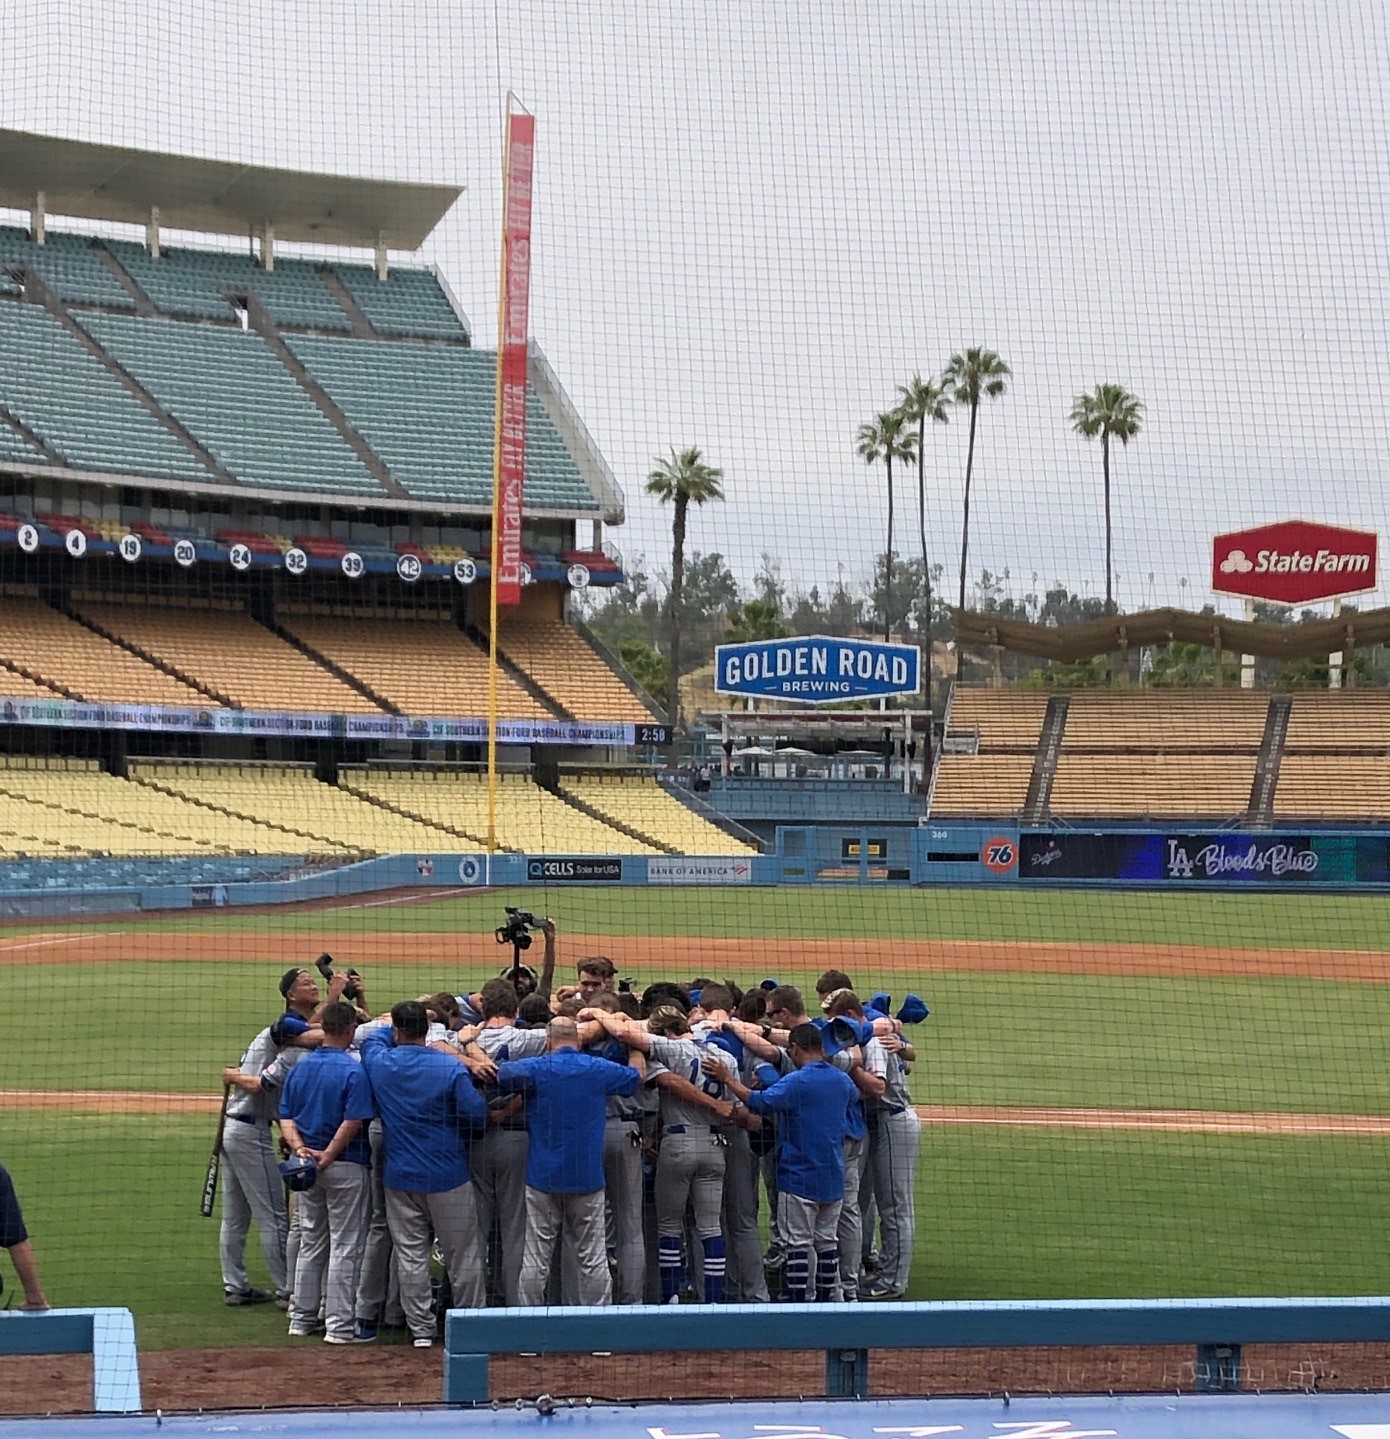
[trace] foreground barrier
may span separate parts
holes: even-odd
[[[93,1410],[106,1413],[131,1413],[141,1410],[141,1395],[134,1321],[130,1310],[122,1308],[58,1309],[40,1313],[0,1312],[0,1357],[91,1353],[93,1357]]]
[[[1390,1340],[1390,1297],[1356,1299],[1262,1299],[957,1302],[809,1305],[636,1306],[628,1308],[586,1308],[451,1310],[445,1329],[444,1403],[475,1404],[489,1401],[490,1356],[508,1354],[658,1353],[680,1351],[825,1351],[827,1396],[867,1398],[870,1350],[1037,1346],[1194,1345],[1199,1390],[1236,1390],[1241,1384],[1241,1345],[1260,1343],[1378,1342]]]

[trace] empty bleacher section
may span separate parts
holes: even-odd
[[[42,245],[34,243],[23,230],[0,226],[0,276],[19,267],[35,272],[64,302],[97,305],[128,310],[134,309],[134,300],[107,266],[89,237],[49,230]],[[22,287],[17,281],[11,289],[15,293]]]
[[[1354,690],[1335,693],[1299,693],[1293,696],[1284,747],[1286,755],[1317,752],[1336,754],[1372,751],[1390,753],[1390,693]]]
[[[100,770],[93,761],[77,759],[37,761],[8,757],[0,761],[0,855],[167,855],[310,852],[310,848],[287,832],[254,820],[209,810]],[[335,846],[316,845],[315,850],[331,849]]]
[[[19,303],[0,303],[0,405],[53,449],[72,467],[100,472],[193,480],[209,478],[209,473],[188,448],[43,308]]]
[[[232,321],[234,311],[228,297],[254,294],[278,323],[339,331],[350,330],[349,318],[321,279],[316,262],[277,257],[274,269],[267,271],[251,255],[187,249],[166,249],[156,258],[142,246],[130,242],[108,241],[106,246],[159,311],[171,316]]]
[[[533,854],[653,854],[661,852],[586,814],[534,783],[528,775],[505,773],[498,778],[497,829],[499,843],[506,849]],[[408,771],[344,769],[339,783],[352,791],[384,802],[406,813],[437,824],[458,827],[475,836],[487,834],[487,788],[485,775],[449,770],[412,770]]]
[[[952,696],[949,719],[948,735],[964,739],[977,738],[979,753],[1004,753],[1033,750],[1037,745],[1046,713],[1049,695],[1039,692],[1019,692],[957,688]]]
[[[339,433],[257,333],[230,328],[182,324],[164,320],[92,314],[82,316],[83,327],[133,376],[240,482],[261,487],[380,498],[383,489]]]
[[[932,816],[942,818],[995,817],[1016,819],[1021,814],[1027,795],[1034,762],[1031,755],[992,754],[975,756],[943,755],[938,762],[931,811]]]
[[[578,775],[561,777],[559,787],[562,794],[570,796],[614,822],[622,824],[665,847],[686,855],[737,856],[755,853],[754,847],[740,842],[690,809],[649,777],[633,775]]]
[[[210,814],[228,813],[283,830],[309,850],[338,849],[360,853],[378,854],[458,848],[458,840],[445,829],[374,805],[343,789],[319,782],[309,767],[266,764],[159,763],[131,765],[131,774],[138,784],[154,792],[167,791],[207,807]]]
[[[322,385],[390,471],[392,478],[414,497],[460,503],[490,504],[493,458],[493,411],[495,400],[495,358],[491,353],[451,346],[427,346],[286,335],[286,343],[314,379]],[[594,511],[599,507],[533,391],[528,393],[526,508]]]
[[[34,598],[0,596],[0,663],[80,699],[98,702],[202,707],[212,703],[206,696],[143,659],[123,649],[68,616]]]
[[[377,705],[244,612],[225,608],[178,609],[169,607],[114,605],[78,598],[73,601],[78,614],[103,630],[174,669],[181,675],[243,708],[270,710],[289,708],[302,711],[336,713],[381,713]]]
[[[505,657],[518,666],[565,711],[579,720],[650,723],[654,716],[574,628],[559,620],[534,619],[521,622],[504,621],[500,630],[500,647]]]
[[[1328,822],[1339,820],[1385,823],[1390,814],[1390,695],[1385,692],[1347,691],[1338,693],[1294,694],[1273,806],[1276,818],[1282,821],[1309,820]]]
[[[488,661],[486,653],[450,621],[442,619],[341,619],[286,613],[279,618],[282,628],[408,716],[480,717],[488,713]],[[544,719],[556,717],[505,672],[499,672],[499,713],[509,719]]]
[[[392,269],[386,281],[381,281],[371,267],[337,264],[332,269],[373,328],[382,335],[464,340],[466,333],[434,274],[426,270]]]
[[[38,448],[31,444],[8,424],[0,420],[0,458],[42,463],[46,463],[46,458]]]
[[[1174,753],[1256,752],[1264,736],[1269,696],[1261,692],[1242,690],[1216,691],[1147,690],[1142,692],[1080,691],[1070,696],[1064,740],[1064,751],[1123,752],[1132,751]]]
[[[1064,746],[1052,784],[1050,809],[1053,816],[1067,819],[1098,818],[1146,819],[1151,818],[1220,820],[1243,815],[1248,808],[1255,769],[1254,755],[1149,754],[1131,755],[1069,754]]]

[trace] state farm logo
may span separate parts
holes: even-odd
[[[1374,533],[1295,520],[1217,536],[1213,541],[1212,590],[1288,605],[1312,603],[1376,588],[1378,541]]]

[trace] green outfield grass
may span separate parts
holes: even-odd
[[[510,903],[554,916],[564,929],[575,933],[769,939],[820,938],[854,940],[931,939],[1075,942],[1092,944],[1145,942],[1206,947],[1390,950],[1390,896],[1288,893],[1043,889],[1017,885],[970,888],[882,889],[783,886],[779,888],[532,887],[416,904],[381,906],[369,895],[334,910],[227,912],[187,911],[98,922],[82,928],[208,935],[266,932],[312,935],[458,931],[462,934],[486,935],[500,921],[502,905]],[[0,939],[62,930],[60,921],[37,921],[4,931]]]
[[[1390,1174],[1381,1140],[1335,1138],[1267,1139],[1111,1132],[1024,1131],[963,1127],[926,1131],[919,1173],[917,1254],[911,1298],[998,1298],[1378,1294],[1390,1286],[1390,1255],[1367,1217],[1390,1209]],[[287,1340],[284,1315],[270,1306],[231,1310],[220,1303],[216,1219],[203,1220],[196,1211],[212,1125],[209,1120],[8,1114],[2,1157],[15,1175],[52,1302],[62,1305],[118,1304],[133,1308],[143,1348],[313,1342]],[[265,1282],[254,1232],[249,1254],[253,1280]]]

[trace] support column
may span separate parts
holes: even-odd
[[[1242,689],[1253,689],[1255,678],[1255,656],[1248,654],[1241,654],[1241,673],[1240,684]],[[1253,598],[1247,596],[1244,601],[1244,611],[1243,618],[1248,623],[1253,623],[1255,619],[1255,602]]]
[[[161,254],[160,223],[160,212],[158,206],[151,206],[147,223],[147,248],[152,258],[159,258]]]
[[[261,239],[261,266],[268,272],[274,272],[274,263],[275,231],[272,223],[266,222],[263,227]]]
[[[43,245],[45,241],[46,213],[46,191],[40,190],[36,192],[33,208],[31,212],[31,240],[38,245]]]
[[[389,262],[388,251],[385,236],[379,234],[375,250],[375,262],[376,274],[379,281],[384,282],[389,279]]]
[[[1343,680],[1342,672],[1343,660],[1343,651],[1337,651],[1329,654],[1329,690],[1338,690],[1342,688]],[[1333,599],[1332,604],[1332,618],[1338,618],[1341,614],[1341,599]]]

